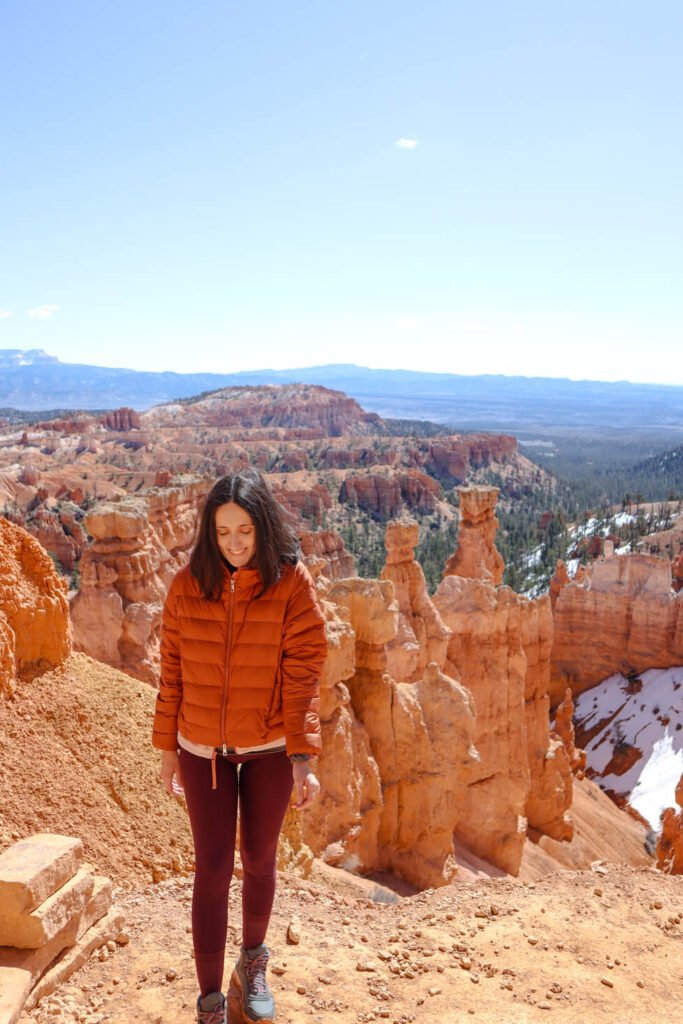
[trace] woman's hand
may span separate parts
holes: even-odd
[[[311,767],[309,761],[293,761],[292,768],[295,800],[294,807],[299,810],[304,808],[310,805],[318,795],[321,789],[320,784]]]
[[[180,770],[180,762],[178,752],[174,750],[164,750],[162,753],[160,771],[160,777],[167,793],[172,796],[182,795],[183,791]]]

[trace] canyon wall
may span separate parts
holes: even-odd
[[[143,498],[126,498],[119,501],[99,504],[85,517],[84,524],[94,540],[81,559],[81,586],[71,605],[75,648],[147,682],[156,683],[158,676],[158,650],[162,608],[171,578],[188,560],[196,526],[198,501],[208,489],[208,483],[193,478],[173,486],[148,490]]]
[[[37,541],[23,529],[0,517],[0,696],[12,696],[17,678],[34,676],[63,663],[71,651],[71,639],[65,583],[57,573],[49,556]]]
[[[470,850],[514,875],[519,869],[528,830],[560,840],[571,840],[573,830],[569,811],[572,801],[572,771],[562,739],[550,735],[548,693],[553,622],[549,595],[532,601],[496,584],[500,556],[494,547],[496,488],[462,488],[460,505],[468,514],[467,529],[460,531],[459,545],[434,596],[434,605],[450,631],[445,672],[457,679],[472,693],[475,713],[474,743],[480,755],[467,791],[465,812],[456,833]],[[461,574],[452,575],[455,566]]]
[[[561,562],[551,584],[554,606],[554,638],[551,657],[550,697],[553,706],[560,702],[567,687],[576,695],[616,673],[627,675],[656,667],[664,668],[683,664],[683,595],[673,590],[671,561],[640,553],[623,556],[613,555],[596,560],[570,581]]]

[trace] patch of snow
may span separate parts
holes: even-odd
[[[626,512],[621,512],[613,517],[614,524],[618,527],[633,523],[636,521],[636,517]]]
[[[523,565],[529,568],[540,564],[542,556],[542,547],[540,546],[535,549],[523,559]]]
[[[675,806],[674,790],[683,772],[683,666],[666,669],[651,669],[640,674],[641,688],[637,693],[633,684],[621,674],[614,675],[578,696],[575,703],[575,719],[585,730],[606,723],[586,746],[587,764],[598,776],[596,780],[602,787],[629,796],[631,802],[656,831],[659,827],[659,816],[666,806]],[[615,748],[622,742],[638,749],[642,755],[623,775],[603,774],[614,754]]]
[[[566,562],[566,566],[567,572],[570,578],[573,578],[576,574],[580,563],[580,559],[571,559]]]
[[[667,727],[664,737],[655,742],[651,755],[641,772],[639,779],[631,794],[629,802],[651,825],[655,829],[659,828],[661,814],[667,807],[676,806],[672,795],[683,772],[683,749],[674,747],[674,740]]]

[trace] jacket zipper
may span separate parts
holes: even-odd
[[[223,693],[223,698],[221,706],[221,726],[222,750],[223,756],[227,756],[228,749],[225,732],[225,719],[226,715],[229,685],[230,663],[232,640],[233,613],[235,586],[235,576],[231,574],[230,583],[230,598],[228,628],[226,647],[225,670]]]

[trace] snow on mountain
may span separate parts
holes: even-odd
[[[683,772],[683,667],[648,670],[635,679],[616,674],[578,696],[575,702],[575,719],[579,741],[586,751],[588,772],[603,789],[627,800],[650,824],[653,829],[659,830],[661,812],[667,807],[675,806],[674,789]]]

